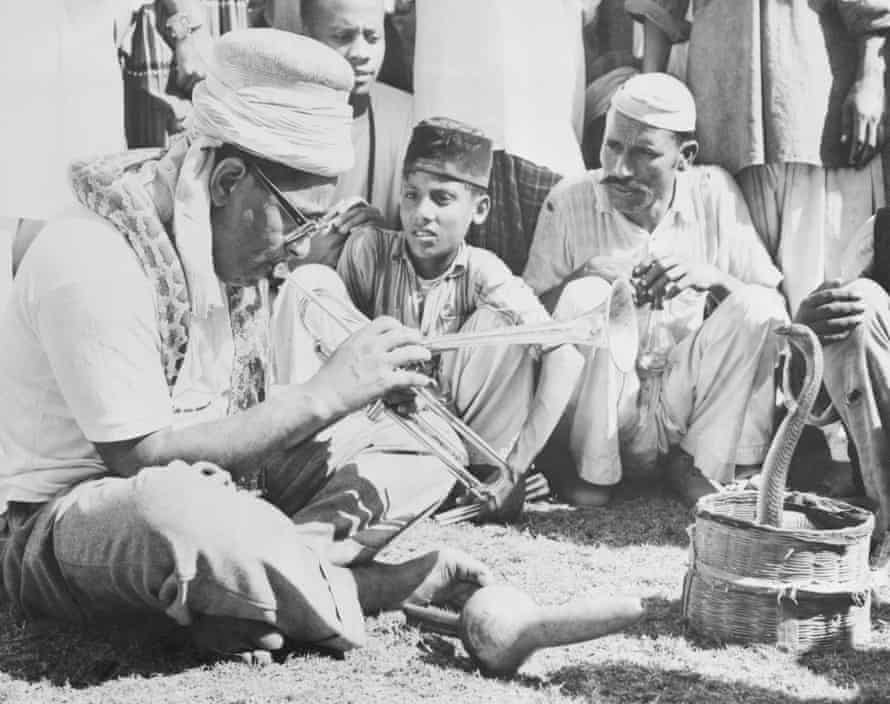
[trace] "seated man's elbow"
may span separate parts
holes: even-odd
[[[173,458],[164,457],[163,449],[166,430],[161,430],[150,434],[124,440],[94,444],[103,462],[110,472],[123,477],[133,476],[146,467],[167,465]]]

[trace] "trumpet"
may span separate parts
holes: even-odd
[[[609,295],[597,306],[569,320],[518,326],[492,332],[454,333],[427,338],[425,344],[433,353],[487,344],[525,344],[549,346],[576,344],[608,349],[617,367],[627,372],[634,366],[638,344],[638,333],[632,288],[628,280],[618,279],[613,284]],[[368,407],[370,417],[385,413],[441,460],[448,471],[480,502],[495,494],[508,480],[512,470],[506,461],[489,443],[458,417],[428,389],[417,388],[417,396],[433,414],[444,420],[466,443],[486,456],[501,472],[493,483],[484,483],[468,471],[461,460],[462,448],[454,448],[421,414],[403,416],[379,401]],[[335,305],[328,305],[318,293],[291,279],[292,284],[302,293],[307,303],[312,303],[329,318],[347,335],[369,320],[357,311],[335,310]],[[329,357],[338,343],[328,345],[316,335],[316,349],[322,357]],[[305,322],[308,316],[305,304],[301,311]]]
[[[568,344],[608,349],[615,365],[623,372],[630,372],[635,363],[639,340],[632,285],[625,279],[617,279],[612,285],[609,295],[598,305],[571,319],[538,324],[522,325],[491,331],[445,334],[427,338],[423,345],[433,353],[484,345],[522,344],[550,347]]]
[[[472,474],[462,462],[463,448],[454,447],[449,440],[441,436],[440,432],[420,415],[402,416],[379,400],[368,407],[367,413],[372,418],[384,413],[441,460],[445,467],[459,483],[463,486],[479,501],[485,501],[497,489],[497,484],[486,484]],[[489,457],[502,472],[510,469],[505,460],[482,438],[458,418],[427,389],[417,389],[418,397],[424,400],[431,411],[443,419],[469,442]],[[356,310],[335,310],[333,305],[327,304],[318,293],[291,279],[291,283],[301,292],[306,301],[313,304],[337,325],[346,336],[350,334],[369,320]],[[340,341],[327,343],[316,334],[316,351],[323,358],[329,357]],[[307,319],[307,306],[303,305],[300,310],[305,323]]]

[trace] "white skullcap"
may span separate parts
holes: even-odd
[[[632,119],[650,126],[678,132],[691,132],[695,130],[696,116],[695,100],[686,85],[671,75],[663,73],[645,73],[630,78],[617,90],[611,101],[611,108]]]
[[[324,176],[335,176],[350,169],[353,162],[351,131],[353,115],[348,100],[355,76],[348,63],[333,50],[310,38],[279,30],[255,28],[230,32],[214,42],[207,64],[207,77],[194,88],[191,130],[197,135],[215,141],[236,145],[246,151],[300,170]]]

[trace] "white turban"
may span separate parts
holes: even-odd
[[[616,92],[611,101],[611,108],[632,119],[650,126],[678,132],[691,132],[695,130],[696,116],[695,100],[686,85],[671,75],[663,73],[647,73],[635,76],[627,80]]]
[[[355,77],[349,64],[333,50],[310,38],[274,29],[248,29],[228,33],[214,42],[207,64],[207,78],[193,88],[193,112],[189,129],[190,145],[179,172],[174,203],[174,232],[189,288],[193,314],[204,319],[212,307],[224,305],[222,290],[213,265],[209,184],[215,148],[226,142],[256,155],[304,172],[333,177],[351,168],[353,161],[351,133],[352,111],[348,101]]]
[[[207,67],[207,78],[194,88],[192,129],[203,136],[238,146],[249,152],[300,170],[324,176],[336,176],[350,169],[353,163],[351,132],[353,114],[348,100],[355,76],[347,62],[334,51],[310,38],[273,29],[250,29],[228,33],[214,43]]]

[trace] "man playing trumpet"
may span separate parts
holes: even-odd
[[[228,33],[214,44],[206,78],[194,90],[194,129],[154,156],[139,152],[76,164],[71,183],[83,206],[46,226],[25,256],[3,319],[0,366],[0,601],[10,600],[23,614],[72,620],[168,617],[192,629],[201,646],[265,660],[288,641],[344,650],[364,642],[363,613],[396,607],[404,601],[460,602],[491,577],[480,563],[454,551],[431,552],[397,565],[374,560],[379,549],[446,498],[453,481],[440,460],[398,429],[378,423],[372,436],[360,432],[365,413],[352,413],[387,393],[430,383],[429,377],[407,368],[430,359],[416,332],[391,319],[378,319],[348,339],[311,379],[270,392],[268,354],[282,355],[287,342],[269,335],[265,280],[279,263],[306,256],[313,219],[328,208],[336,175],[351,166],[349,93],[354,75],[342,57],[316,41],[267,28]],[[261,490],[263,498],[235,488],[236,483]]]
[[[523,277],[560,319],[596,304],[608,289],[603,280],[632,276],[637,287],[642,350],[653,340],[662,342],[664,357],[658,369],[646,366],[652,355],[638,357],[637,372],[624,373],[614,365],[606,350],[595,350],[588,358],[577,392],[553,440],[562,452],[567,445],[574,466],[563,472],[562,493],[576,504],[602,505],[626,469],[664,468],[668,480],[689,503],[734,479],[737,465],[761,464],[771,439],[774,398],[773,372],[778,348],[771,330],[787,317],[777,286],[782,278],[756,234],[738,187],[721,168],[692,166],[696,153],[694,100],[685,85],[664,73],[632,77],[615,95],[608,113],[601,157],[603,168],[560,183],[551,193],[541,214]]]
[[[399,232],[369,227],[356,231],[345,245],[336,270],[340,277],[320,267],[304,266],[292,273],[292,282],[327,292],[342,301],[347,297],[366,317],[390,316],[428,337],[461,331],[498,330],[516,325],[549,321],[549,315],[529,287],[492,252],[468,245],[464,239],[471,224],[484,222],[491,204],[487,190],[492,160],[492,142],[480,132],[457,121],[435,118],[416,125],[404,159],[401,210],[404,230]],[[542,351],[539,376],[536,368],[537,352],[528,346],[488,345],[442,353],[428,368],[439,384],[439,397],[506,461],[508,480],[490,502],[489,513],[506,520],[522,508],[521,478],[549,437],[569,399],[582,364],[581,356],[568,344]],[[298,287],[285,285],[280,295],[281,324],[286,327],[297,317],[286,310],[302,299]],[[469,465],[492,465],[491,458],[468,444]],[[302,367],[300,359],[282,360],[278,373],[285,376]],[[290,333],[298,338],[306,332],[296,329]]]

